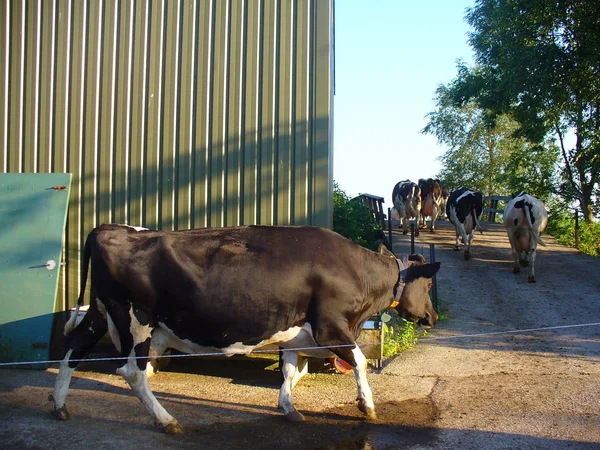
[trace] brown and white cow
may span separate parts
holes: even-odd
[[[442,198],[442,188],[440,180],[429,178],[427,179],[419,179],[418,183],[421,195],[421,206],[420,215],[421,219],[420,228],[426,228],[426,217],[430,217],[430,231],[434,233],[435,227],[435,221],[439,215]]]
[[[167,347],[188,353],[203,353],[210,349],[224,355],[247,354],[265,345],[276,344],[283,349],[283,382],[279,395],[279,404],[288,420],[299,421],[304,418],[293,406],[292,388],[306,372],[306,366],[298,367],[298,355],[322,358],[337,356],[353,368],[358,389],[358,407],[369,419],[377,416],[366,374],[367,362],[356,341],[365,322],[373,315],[391,306],[404,318],[422,325],[435,326],[438,317],[428,297],[433,278],[441,263],[427,264],[416,258],[397,258],[382,245],[378,253],[368,250],[330,230],[313,227],[284,227],[250,226],[166,232],[134,229],[118,225],[102,225],[88,234],[83,253],[81,286],[85,287],[91,260],[91,297],[89,310],[78,325],[70,320],[65,329],[65,356],[61,363],[52,397],[54,404],[53,414],[62,421],[69,418],[65,403],[72,374],[78,363],[108,331],[124,362],[117,371],[129,384],[157,425],[169,433],[179,433],[183,428],[160,404],[149,388],[146,370],[150,346],[160,355]],[[83,304],[83,288],[77,306]]]
[[[415,220],[415,235],[419,236],[419,226],[418,228],[421,205],[421,198],[419,185],[409,180],[399,182],[394,186],[392,194],[392,199],[394,206],[399,215],[404,234],[408,234],[409,219],[414,218]]]
[[[504,212],[504,223],[509,239],[511,246],[513,261],[513,273],[520,273],[520,266],[530,265],[530,272],[528,278],[528,282],[536,282],[535,271],[535,263],[537,244],[545,245],[541,238],[548,222],[548,215],[544,203],[540,200],[523,192],[508,202]]]
[[[450,194],[446,207],[446,213],[451,223],[455,226],[456,236],[455,250],[460,251],[459,238],[462,238],[462,243],[465,245],[464,256],[465,261],[470,258],[470,248],[474,235],[475,228],[482,233],[481,227],[479,223],[479,219],[483,211],[483,198],[481,193],[461,187]]]
[[[443,186],[442,188],[442,192],[440,200],[438,217],[436,219],[440,220],[444,220],[444,219],[446,212],[446,207],[449,197],[450,193],[448,189],[448,188]]]

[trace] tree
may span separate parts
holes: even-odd
[[[477,0],[474,7],[469,9],[466,18],[474,30],[470,35],[469,41],[475,52],[477,64],[476,68],[459,67],[459,74],[450,94],[458,104],[464,105],[475,99],[486,112],[486,120],[492,122],[499,116],[508,114],[520,124],[516,134],[533,142],[542,143],[546,137],[554,137],[558,142],[564,165],[560,190],[566,201],[578,201],[587,222],[591,222],[598,210],[600,161],[600,2],[583,0]],[[574,135],[574,144],[569,144],[568,135]]]
[[[439,176],[447,186],[453,189],[463,186],[478,190],[487,195],[508,195],[524,190],[544,200],[551,194],[553,170],[558,155],[555,146],[534,146],[524,138],[513,136],[519,125],[507,116],[499,116],[492,122],[488,121],[484,110],[480,108],[475,100],[471,100],[460,106],[455,103],[452,97],[453,82],[449,87],[442,85],[436,90],[436,110],[428,114],[429,121],[422,133],[435,135],[440,143],[447,145],[449,149],[441,156],[442,166]]]

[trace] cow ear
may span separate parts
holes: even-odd
[[[411,261],[416,262],[421,264],[425,264],[426,262],[426,261],[425,257],[421,254],[412,254],[408,256],[408,260]]]
[[[406,282],[407,283],[418,278],[424,277],[425,278],[431,278],[437,273],[441,266],[441,262],[435,262],[422,265],[413,265],[409,267],[407,271]]]
[[[389,250],[383,243],[380,243],[378,250],[379,253],[387,257],[394,257],[395,259],[395,255],[391,252]]]

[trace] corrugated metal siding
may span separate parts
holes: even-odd
[[[89,1],[11,0],[0,5],[0,56],[3,68],[0,74],[0,169],[4,172],[71,172],[73,176],[67,231],[66,253],[67,269],[63,277],[63,301],[73,306],[79,287],[79,251],[87,233],[99,223],[115,222],[164,229],[234,226],[241,224],[307,224],[331,227],[332,200],[333,0],[249,0]]]

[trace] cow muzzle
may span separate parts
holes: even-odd
[[[434,311],[430,312],[427,312],[425,316],[426,317],[420,318],[416,323],[420,326],[427,327],[434,327],[438,320],[438,316],[436,312]]]

